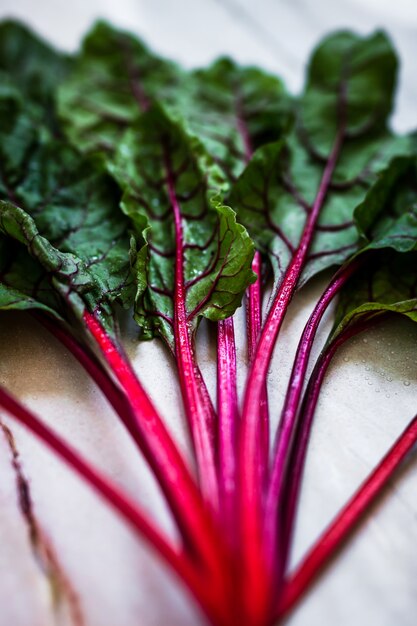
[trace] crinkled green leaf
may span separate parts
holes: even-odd
[[[84,151],[103,150],[107,152],[113,152],[126,128],[138,118],[153,98],[164,99],[164,91],[169,91],[181,81],[182,74],[177,65],[159,58],[148,50],[142,42],[131,34],[118,30],[101,20],[92,29],[85,39],[80,53],[75,60],[75,65],[69,77],[59,92],[59,109],[69,137],[78,148]]]
[[[393,137],[385,125],[393,97],[392,90],[395,83],[396,58],[388,39],[380,32],[364,40],[350,33],[339,33],[326,38],[314,54],[310,66],[306,89],[300,103],[296,127],[286,140],[260,148],[233,187],[228,202],[238,211],[239,219],[247,228],[260,250],[268,255],[273,266],[276,287],[280,283],[298,245],[308,216],[316,199],[329,153],[329,147],[339,141],[337,161],[330,182],[324,190],[324,199],[300,285],[318,272],[330,266],[342,263],[354,253],[358,246],[358,234],[353,217],[354,210],[362,201],[370,185],[375,181],[377,173],[397,154],[407,153],[410,149],[409,137]],[[362,87],[369,83],[374,89]]]
[[[6,20],[0,23],[0,90],[4,84],[8,82],[17,88],[21,93],[26,103],[28,112],[36,121],[45,124],[54,131],[58,130],[54,107],[55,91],[70,69],[71,63],[70,57],[55,50],[23,24],[12,20]]]
[[[417,157],[396,157],[379,177],[355,212],[355,219],[361,236],[363,263],[342,290],[339,299],[334,327],[329,340],[333,339],[351,325],[389,312],[402,314],[417,322],[417,176]]]
[[[364,200],[355,210],[355,221],[361,236],[362,243],[368,249],[392,248],[400,252],[409,252],[417,249],[417,159],[414,155],[410,157],[397,157],[381,175],[375,184],[371,187]]]
[[[31,310],[38,309],[56,317],[57,315],[56,311],[24,292],[22,292],[3,283],[0,283],[0,310]]]
[[[183,121],[188,131],[198,137],[208,152],[221,167],[229,181],[234,181],[240,174],[251,157],[255,149],[264,144],[278,139],[288,128],[292,119],[292,105],[281,80],[255,67],[243,67],[228,58],[221,58],[207,68],[192,71],[181,83],[175,93],[176,98],[169,98],[167,104],[171,112]]]
[[[309,64],[307,81],[300,108],[300,121],[308,141],[316,153],[325,158],[330,154],[340,123],[341,115],[345,118],[347,136],[356,139],[372,132],[385,129],[386,120],[392,108],[394,90],[396,82],[397,58],[393,48],[385,32],[376,32],[368,38],[362,38],[350,31],[341,31],[328,36],[314,51]]]
[[[112,306],[115,301],[127,306],[131,303],[134,293],[134,282],[131,270],[128,220],[119,212],[120,191],[111,178],[104,173],[101,162],[83,157],[63,142],[39,140],[24,113],[15,112],[15,121],[2,141],[3,159],[0,174],[0,229],[5,235],[24,245],[46,274],[44,283],[57,290],[79,315],[84,307],[100,311],[108,325],[112,326]],[[12,265],[13,273],[8,271],[8,286],[33,296],[32,288],[25,289],[11,279],[25,272]],[[21,263],[21,257],[12,255],[10,260],[17,264]],[[31,131],[26,134],[22,130],[26,123]]]
[[[51,287],[46,272],[39,263],[30,256],[28,252],[16,243],[4,236],[0,236],[0,309],[5,310],[15,309],[20,310],[39,309],[57,317],[62,317],[62,304],[58,295]]]
[[[184,124],[188,132],[198,137],[208,152],[222,168],[230,181],[239,175],[255,148],[263,144],[277,139],[288,125],[291,117],[289,100],[281,80],[254,67],[241,67],[228,58],[219,59],[207,68],[187,72],[150,52],[142,42],[132,35],[115,29],[104,22],[99,22],[85,39],[81,53],[76,60],[74,69],[59,94],[60,110],[71,138],[82,150],[104,150],[111,153],[116,147],[123,132],[154,100],[167,107],[171,115]]]
[[[22,209],[8,201],[0,200],[0,230],[2,234],[15,240],[25,246],[30,254],[34,258],[50,277],[51,286],[58,291],[66,301],[70,302],[72,307],[77,311],[78,315],[82,315],[84,306],[80,297],[84,293],[89,294],[94,288],[94,283],[84,263],[72,253],[63,253],[49,243],[47,239],[41,235],[33,218]]]
[[[30,158],[30,154],[39,141],[39,136],[31,118],[22,112],[23,102],[20,94],[14,87],[0,83],[0,197],[13,199],[14,189],[19,184],[22,170],[24,170],[26,161]]]
[[[413,321],[417,321],[417,256],[416,252],[402,253],[384,251],[384,253],[374,253],[347,284],[340,294],[333,330],[330,334],[329,341],[333,340],[352,325],[375,318],[388,313],[402,314]]]
[[[173,348],[174,301],[178,291],[175,279],[176,253],[181,255],[181,278],[186,294],[186,308],[189,330],[193,332],[201,315],[212,320],[224,319],[232,314],[240,303],[243,292],[254,279],[250,268],[253,255],[253,245],[244,228],[236,223],[234,211],[221,203],[219,191],[224,183],[219,171],[196,140],[189,137],[181,127],[175,124],[159,108],[153,107],[125,134],[116,156],[113,172],[125,189],[123,207],[138,232],[142,233],[145,225],[149,224],[146,234],[148,249],[146,291],[142,293],[143,276],[139,273],[139,288],[136,310],[137,321],[150,333],[158,333]],[[175,224],[175,202],[179,207],[177,230]],[[179,229],[184,239],[181,243]]]

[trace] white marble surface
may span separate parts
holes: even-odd
[[[21,17],[62,48],[73,50],[93,19],[101,15],[140,33],[157,50],[190,65],[205,63],[220,53],[228,53],[245,62],[255,62],[283,75],[292,90],[301,89],[304,63],[312,46],[323,33],[334,28],[351,27],[365,33],[378,26],[388,29],[400,52],[402,67],[394,122],[397,129],[405,131],[417,125],[415,63],[417,55],[417,2],[413,0],[337,0],[175,0],[0,0],[0,16]],[[8,420],[15,433],[25,471],[29,478],[38,520],[46,530],[68,576],[80,597],[86,626],[196,626],[204,623],[187,596],[116,516],[38,443]],[[312,438],[294,552],[296,561],[385,451],[416,411],[417,369],[417,329],[408,323],[395,321],[349,343],[336,358],[325,383]],[[69,355],[28,317],[17,315],[2,315],[0,326],[0,380],[151,510],[168,532],[173,532],[170,519],[149,474],[99,393]],[[373,511],[349,545],[287,623],[292,626],[413,626],[417,610],[417,506],[414,495],[417,488],[417,462],[412,457],[387,495]],[[46,626],[71,624],[64,612],[54,613],[45,577],[31,553],[26,530],[17,507],[14,479],[4,439],[0,437],[0,626]],[[157,342],[137,345],[127,334],[127,346],[142,379],[186,451],[187,443],[180,415],[180,400],[167,356]],[[278,415],[297,337],[324,282],[318,279],[304,289],[293,302],[269,375],[273,414]],[[214,365],[210,337],[202,331],[200,341],[203,366],[213,389]],[[243,319],[240,315],[239,334],[240,383],[244,378]],[[326,335],[326,322],[318,339]]]

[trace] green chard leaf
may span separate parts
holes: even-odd
[[[255,67],[243,67],[228,58],[220,58],[207,68],[191,71],[176,92],[176,98],[166,103],[171,113],[181,120],[189,133],[198,137],[206,149],[223,171],[229,182],[234,182],[251,158],[255,149],[264,144],[278,139],[286,132],[292,121],[292,103],[281,80],[277,76],[270,75]]]
[[[352,325],[383,315],[390,312],[402,314],[417,322],[417,157],[396,157],[381,174],[375,184],[370,188],[364,200],[355,211],[354,216],[360,235],[362,247],[354,258],[362,257],[363,261],[353,276],[340,292],[334,327],[330,335],[329,342]]]
[[[13,86],[0,83],[0,194],[13,199],[14,188],[19,182],[21,170],[38,140],[38,135],[32,119],[22,112],[23,102],[21,95]]]
[[[381,174],[375,184],[371,187],[362,203],[355,209],[354,216],[364,250],[374,250],[384,248],[391,248],[399,252],[409,252],[417,249],[417,156],[396,157]]]
[[[136,319],[148,335],[159,334],[174,351],[175,343],[174,318],[179,316],[180,299],[184,301],[187,327],[192,337],[201,316],[216,321],[230,316],[240,304],[243,292],[254,278],[250,268],[254,250],[253,245],[244,228],[236,222],[234,210],[221,203],[221,192],[224,182],[218,170],[199,143],[176,124],[158,107],[154,106],[135,123],[122,140],[112,168],[113,173],[125,190],[122,207],[131,220],[136,231],[142,233],[145,227],[148,250],[147,261],[139,254]]]
[[[387,117],[391,109],[396,76],[396,56],[387,37],[380,32],[363,39],[349,32],[340,32],[327,37],[314,52],[310,63],[307,84],[298,106],[297,123],[287,138],[260,148],[233,187],[228,201],[237,211],[241,222],[245,225],[259,249],[269,257],[274,271],[275,288],[279,287],[283,277],[300,243],[305,226],[315,208],[319,204],[318,218],[315,222],[308,253],[299,283],[299,287],[315,274],[328,267],[341,264],[357,250],[359,243],[358,233],[353,216],[355,208],[362,202],[367,190],[376,179],[377,175],[395,155],[411,152],[411,143],[409,137],[396,137],[387,129]],[[324,182],[324,175],[330,163],[333,167],[329,179]]]
[[[72,61],[69,56],[55,50],[24,25],[12,20],[7,20],[0,23],[0,91],[8,84],[18,89],[25,101],[28,112],[35,121],[44,125],[54,133],[58,133],[58,124],[55,109],[55,95],[58,85],[63,81],[70,69]]]
[[[163,101],[166,94],[176,88],[183,78],[183,74],[177,65],[168,61],[161,59],[149,51],[143,43],[133,35],[116,29],[101,20],[92,29],[83,42],[82,49],[75,61],[73,70],[59,91],[58,97],[60,114],[69,138],[82,151],[102,151],[110,154],[115,151],[124,132],[147,109],[154,98]]]
[[[0,235],[0,310],[29,310],[38,309],[61,319],[62,307],[58,294],[51,288],[44,270],[40,264],[30,256],[28,252],[10,239]]]
[[[15,290],[27,296],[26,305],[35,302],[64,316],[69,306],[73,314],[81,316],[86,307],[101,314],[103,322],[109,329],[113,329],[113,305],[116,301],[125,306],[131,304],[134,293],[134,281],[131,267],[128,222],[119,210],[120,192],[113,180],[105,173],[99,161],[81,157],[74,149],[61,141],[40,139],[21,108],[21,103],[16,99],[13,123],[0,124],[10,128],[2,136],[2,168],[0,172],[0,230],[3,236],[0,240],[1,281],[5,298],[7,290]],[[21,130],[27,127],[32,131],[25,134]]]
[[[352,326],[362,322],[372,320],[389,313],[399,314],[405,316],[413,321],[417,321],[417,252],[400,253],[392,251],[376,252],[360,270],[356,272],[341,292],[337,306],[334,326],[329,338],[328,342],[332,341]]]
[[[172,118],[183,124],[188,133],[196,136],[222,169],[229,181],[233,181],[239,175],[257,147],[280,137],[290,124],[292,104],[280,79],[254,67],[241,67],[228,58],[219,59],[207,68],[186,72],[176,65],[160,58],[150,52],[142,42],[132,35],[117,30],[100,21],[85,39],[81,53],[76,59],[73,71],[59,92],[60,111],[69,135],[73,142],[83,150],[100,150],[112,155],[125,129],[138,118],[155,101],[166,108]]]

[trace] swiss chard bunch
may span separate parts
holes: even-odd
[[[170,541],[138,505],[5,390],[0,388],[0,406],[27,426],[80,474],[146,539],[186,585],[213,626],[266,626],[288,614],[373,500],[417,438],[414,421],[294,573],[288,573],[288,559],[307,447],[316,404],[325,372],[338,346],[393,312],[416,320],[416,187],[417,157],[413,155],[413,137],[399,137],[388,128],[397,72],[396,55],[386,34],[378,32],[365,39],[347,31],[328,35],[312,54],[303,95],[291,98],[278,78],[223,58],[208,68],[189,72],[153,54],[133,36],[98,22],[73,59],[55,52],[20,25],[10,22],[0,25],[0,308],[30,310],[74,355],[99,386],[148,463],[167,502],[179,532],[179,542]],[[195,471],[187,463],[125,354],[118,324],[118,308],[131,309],[141,339],[161,338],[173,357],[194,453]],[[268,407],[267,374],[278,335],[295,291],[316,274],[332,267],[335,271],[302,333],[272,449]],[[198,363],[195,340],[202,317],[217,326],[217,403],[212,401]],[[242,409],[237,394],[237,366],[233,316],[243,297],[246,301],[248,370]],[[303,392],[312,345],[322,316],[335,296],[339,295],[335,326]],[[264,282],[272,273],[272,293],[264,323],[262,317]]]

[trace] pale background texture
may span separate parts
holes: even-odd
[[[72,51],[95,17],[105,17],[140,34],[157,50],[191,66],[206,63],[219,54],[228,53],[243,62],[254,62],[282,75],[293,92],[302,88],[304,62],[317,39],[332,28],[351,27],[365,34],[377,26],[387,29],[396,43],[402,63],[394,126],[403,132],[417,126],[417,4],[416,0],[175,0],[0,0],[0,18],[12,16],[24,19],[48,39]],[[86,626],[198,626],[204,622],[184,592],[118,518],[32,437],[5,418],[13,429],[30,482],[37,516],[47,532],[81,602]],[[404,322],[393,322],[347,344],[336,358],[325,383],[312,438],[293,558],[297,560],[390,445],[416,411],[417,369],[417,329]],[[149,474],[98,391],[68,354],[27,316],[0,315],[0,381],[142,502],[171,533],[170,519]],[[289,626],[414,626],[417,612],[417,459],[413,457],[348,546],[288,622]],[[0,435],[0,626],[61,626],[72,624],[64,608],[54,611],[46,579],[30,549],[26,528],[17,507],[15,484],[7,446]],[[132,328],[125,333],[128,350],[143,381],[186,451],[187,443],[181,418],[180,399],[168,358],[159,343],[137,344]],[[295,299],[276,352],[270,376],[272,415],[278,415],[296,341],[310,309],[324,283],[321,278],[308,285]],[[203,327],[200,337],[204,368],[213,389],[214,365],[211,337]],[[240,313],[239,340],[240,380],[244,377],[243,317]],[[318,338],[322,341],[328,329],[329,317]]]

